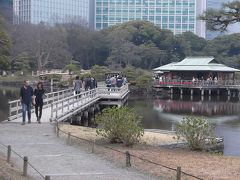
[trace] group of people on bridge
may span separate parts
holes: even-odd
[[[106,87],[108,87],[108,91],[110,91],[112,89],[113,91],[116,87],[119,88],[126,84],[127,82],[127,78],[122,76],[118,74],[118,75],[107,76],[106,81],[105,79]]]
[[[91,90],[97,88],[97,80],[93,77],[87,77],[84,79],[80,79],[79,76],[76,76],[76,78],[74,82],[73,82],[75,94],[80,94],[82,89],[84,89],[86,91]]]

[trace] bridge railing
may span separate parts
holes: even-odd
[[[73,95],[73,88],[69,88],[71,89],[67,89],[54,92],[48,93],[46,93],[46,95],[44,99],[44,104],[43,108],[48,108],[52,102],[54,102],[69,96],[72,95]],[[10,121],[21,117],[22,116],[21,112],[22,108],[20,99],[18,100],[10,101],[8,102],[9,106],[9,116],[8,120]],[[34,110],[35,109],[31,110],[34,111]]]
[[[117,98],[115,99],[120,99],[126,95],[129,91],[128,85],[127,84],[119,88],[109,88],[102,86],[99,87],[95,89],[87,91],[85,91],[77,95],[74,95],[73,90],[73,88],[68,89],[54,92],[50,93],[47,93],[45,98],[44,99],[44,104],[43,108],[47,108],[51,106],[51,119],[57,118],[60,111],[60,110],[64,111],[65,108],[66,110],[66,106],[69,110],[71,106],[84,106],[84,103],[88,103],[96,98],[103,98],[112,99]],[[10,101],[9,104],[9,121],[19,118],[23,115],[21,112],[22,108],[20,100],[16,100],[14,101]],[[57,115],[53,116],[54,112]],[[74,108],[70,109],[74,111]],[[31,111],[34,112],[34,109]]]
[[[125,85],[120,88],[112,88],[110,89],[106,87],[102,86],[98,87],[98,88],[87,91],[85,91],[79,94],[65,98],[61,100],[52,103],[51,106],[51,116],[50,121],[56,120],[60,120],[73,115],[83,110],[89,106],[89,105],[102,98],[109,98],[107,99],[116,98],[120,98],[124,96],[125,94],[129,92],[128,85]]]
[[[57,120],[60,118],[73,115],[82,109],[86,108],[89,103],[92,103],[99,99],[99,96],[98,89],[93,89],[88,91],[82,92],[82,93],[67,97],[58,101],[51,103],[51,114],[50,121]]]
[[[129,88],[128,84],[127,84],[123,85],[124,86],[117,88],[119,87],[108,87],[104,86],[98,87],[99,94],[101,98],[107,98],[111,99],[116,98],[120,98],[124,96],[125,94],[129,92]]]
[[[220,80],[216,81],[212,80],[194,80],[196,81],[188,80],[171,80],[161,81],[155,80],[154,83],[154,85],[165,87],[166,86],[173,86],[190,87],[227,87],[240,86],[240,81],[238,80]]]

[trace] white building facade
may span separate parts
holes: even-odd
[[[90,3],[89,0],[13,0],[13,23],[15,24],[19,24],[26,23],[35,24],[44,23],[52,25],[59,23],[71,23],[71,22],[79,24],[86,26],[88,26],[90,17],[89,8]]]
[[[205,32],[206,28],[205,26],[205,22],[198,20],[198,16],[203,13],[206,9],[206,0],[95,0],[95,29],[100,30],[109,27],[113,25],[122,23],[133,20],[144,20],[149,21],[153,23],[163,29],[167,29],[171,30],[175,34],[180,34],[187,31],[190,31],[199,36],[205,38]]]

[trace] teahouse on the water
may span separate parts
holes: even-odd
[[[167,80],[191,80],[194,78],[193,77],[198,79],[201,80],[206,80],[211,77],[212,78],[218,77],[216,78],[221,81],[222,79],[223,81],[230,80],[235,80],[235,72],[239,72],[240,70],[226,66],[227,65],[220,64],[213,58],[215,57],[188,57],[186,58],[180,62],[174,62],[154,69],[155,72],[158,73],[160,72],[163,77]]]

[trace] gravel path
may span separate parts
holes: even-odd
[[[22,156],[28,156],[30,163],[45,176],[46,175],[50,175],[52,180],[74,180],[83,179],[92,180],[97,179],[99,180],[126,179],[130,180],[153,179],[153,177],[137,172],[132,169],[121,168],[93,154],[92,154],[73,146],[69,146],[62,140],[56,137],[52,125],[48,123],[39,124],[33,123],[22,126],[20,123],[5,122],[0,124],[0,143],[7,145],[11,145],[13,150],[17,151]],[[22,170],[22,160],[15,155],[12,155],[12,161]],[[42,179],[39,175],[29,167],[28,172],[34,179]],[[3,151],[3,147],[0,147],[0,151]]]

